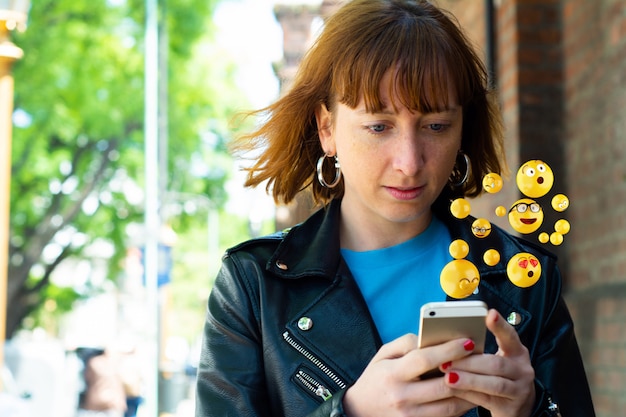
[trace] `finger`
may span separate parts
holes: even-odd
[[[510,355],[515,356],[523,353],[525,349],[521,342],[517,333],[513,327],[508,323],[504,319],[496,309],[490,309],[486,318],[486,325],[489,331],[495,336],[500,352],[506,356]]]
[[[431,417],[454,416],[461,416],[477,406],[477,404],[469,402],[461,398],[450,397],[442,400],[435,400],[428,402],[419,404],[418,408],[420,417]]]
[[[383,345],[378,351],[372,360],[372,362],[389,359],[394,359],[399,358],[416,349],[418,345],[418,337],[414,334],[407,334]]]
[[[459,372],[452,372],[446,376],[445,381],[452,389],[455,396],[482,407],[488,409],[495,415],[529,415],[535,397],[533,380],[521,383],[504,378],[497,378],[477,375],[469,373]],[[528,414],[523,410],[527,410]]]
[[[424,378],[424,375],[430,371],[438,369],[444,364],[463,358],[473,353],[475,347],[474,342],[469,339],[457,339],[438,345],[414,350],[406,354],[402,361],[398,364],[401,368],[404,376],[408,379]]]
[[[446,385],[453,389],[456,396],[472,402],[482,404],[491,397],[495,397],[507,399],[519,399],[522,394],[520,388],[515,382],[507,378],[481,375],[462,371],[455,370],[448,373],[444,378]]]
[[[405,385],[400,397],[398,397],[397,405],[403,403],[407,406],[406,399],[409,399],[410,404],[419,405],[420,416],[425,415],[431,415],[431,414],[423,412],[428,407],[432,407],[437,410],[432,415],[439,416],[457,415],[453,410],[467,410],[476,406],[476,404],[467,402],[466,400],[460,398],[456,398],[454,394],[455,390],[451,388],[445,383],[444,378],[437,378],[424,381],[414,381]],[[442,404],[446,404],[446,412],[442,412],[441,407]]]

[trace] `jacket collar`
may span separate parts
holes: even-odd
[[[333,279],[341,259],[339,241],[340,200],[333,200],[329,205],[319,210],[304,222],[286,231],[286,235],[269,261],[267,266],[268,270],[284,278],[293,279],[309,276],[322,276]]]
[[[284,238],[268,262],[267,268],[270,272],[287,279],[295,279],[306,276],[321,276],[333,279],[341,259],[339,242],[340,200],[333,200],[329,205],[319,210],[304,222],[286,231]],[[492,225],[494,230],[487,238],[477,239],[471,232],[472,217],[460,220],[453,217],[448,210],[439,209],[434,213],[449,229],[452,240],[461,239],[467,242],[471,248],[467,259],[477,267],[481,276],[506,273],[506,261],[517,252],[524,251],[523,247],[513,238],[499,229],[496,225]],[[486,249],[494,248],[500,252],[501,258],[500,262],[494,267],[487,267],[483,260],[483,255]]]

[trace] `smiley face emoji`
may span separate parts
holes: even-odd
[[[510,259],[507,265],[507,275],[510,281],[515,285],[522,288],[526,288],[535,284],[541,276],[541,265],[536,257],[529,253],[522,252],[515,255]]]
[[[440,276],[440,283],[443,290],[446,294],[453,298],[458,299],[466,298],[474,292],[478,286],[480,279],[478,270],[473,263],[464,259],[457,259],[448,263],[442,270]]]
[[[566,210],[569,206],[569,200],[567,196],[563,194],[557,194],[552,198],[551,203],[553,209],[558,212],[562,212]]]
[[[544,196],[552,188],[554,180],[554,176],[550,167],[544,162],[540,160],[530,160],[521,166],[518,171],[516,177],[516,182],[519,189],[525,196],[532,198],[536,198]]]
[[[534,232],[540,227],[543,221],[544,215],[542,208],[538,203],[531,199],[520,199],[513,204],[509,211],[508,218],[513,229],[520,233],[527,234]]]
[[[487,219],[481,218],[477,218],[472,224],[471,229],[473,234],[478,238],[483,238],[487,237],[490,233],[492,228],[490,223]]]

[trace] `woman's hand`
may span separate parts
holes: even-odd
[[[418,336],[407,334],[381,347],[355,384],[347,390],[343,402],[345,413],[351,417],[380,416],[422,416],[445,417],[460,416],[476,405],[467,400],[455,397],[456,390],[453,386],[446,383],[443,377],[421,380],[420,376],[431,370],[451,361],[461,360],[471,354],[475,344],[469,339],[458,339],[437,346],[418,349]]]
[[[492,417],[528,417],[531,413],[535,398],[534,381],[535,373],[530,361],[528,350],[521,342],[514,328],[506,322],[498,312],[492,309],[488,314],[486,320],[487,328],[495,335],[499,350],[495,355],[474,355],[445,365],[446,375],[445,379],[447,386],[454,389],[454,395],[467,401],[482,406],[491,412]]]

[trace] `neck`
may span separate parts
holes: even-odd
[[[346,213],[342,210],[341,214],[340,229],[340,244],[342,248],[360,252],[379,249],[393,246],[407,241],[424,232],[430,224],[432,219],[432,213],[430,210],[417,218],[413,220],[405,222],[381,221],[376,223],[372,222],[363,222],[351,215]],[[367,227],[363,227],[362,224],[367,224]]]

